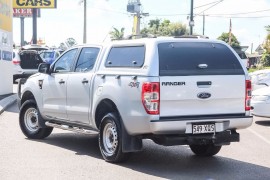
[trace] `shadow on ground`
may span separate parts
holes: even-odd
[[[224,157],[218,155],[214,157],[198,157],[193,155],[188,146],[180,146],[166,147],[157,145],[148,139],[143,141],[144,146],[143,151],[137,153],[133,153],[129,160],[127,162],[118,164],[110,164],[108,165],[124,167],[142,173],[166,179],[242,179],[254,179],[258,180],[263,179],[269,179],[270,175],[270,168],[230,158]],[[98,137],[74,133],[65,131],[64,133],[52,133],[47,139],[41,140],[30,140],[48,144],[72,151],[75,156],[85,155],[96,158],[102,161],[104,161],[100,153],[98,143]],[[264,126],[270,126],[270,121],[261,120],[254,123]],[[18,109],[17,106],[13,106],[7,111],[18,113]]]
[[[129,160],[125,163],[115,164],[115,165],[131,169],[143,173],[158,177],[169,179],[257,179],[255,180],[264,179],[269,179],[270,175],[270,168],[257,165],[232,159],[219,156],[211,157],[198,157],[193,155],[188,146],[182,146],[166,147],[157,145],[148,139],[143,141],[144,146],[143,151],[137,153],[133,153]],[[54,133],[46,139],[38,142],[45,143],[66,149],[74,151],[74,155],[87,155],[98,159],[103,160],[98,147],[98,137],[71,133]]]
[[[264,120],[262,121],[256,121],[255,123],[262,126],[269,126],[270,128],[270,120]]]

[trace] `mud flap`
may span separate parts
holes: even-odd
[[[137,137],[129,135],[125,128],[124,124],[123,124],[121,120],[122,134],[122,150],[124,153],[131,152],[136,152],[141,151],[143,146],[142,145],[142,138]]]

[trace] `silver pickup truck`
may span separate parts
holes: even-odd
[[[142,150],[142,139],[150,139],[158,144],[167,146],[178,145],[189,145],[191,150],[198,156],[212,156],[218,153],[223,145],[228,145],[232,142],[239,142],[239,135],[235,130],[249,127],[253,123],[250,113],[251,83],[246,70],[237,54],[224,42],[205,39],[169,38],[151,38],[132,40],[114,41],[107,44],[85,45],[74,47],[66,51],[51,65],[43,63],[39,67],[39,73],[28,78],[22,89],[19,82],[19,104],[20,110],[19,121],[22,132],[29,138],[40,139],[48,137],[54,128],[59,128],[87,134],[98,134],[100,151],[105,160],[111,162],[118,162],[126,160],[132,152]]]

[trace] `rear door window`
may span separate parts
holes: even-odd
[[[91,47],[85,47],[87,48],[83,48],[80,54],[78,61],[76,65],[75,71],[78,72],[86,72],[92,70],[94,66],[99,52],[99,48]]]
[[[110,52],[106,61],[106,67],[142,67],[144,63],[145,55],[145,48],[142,44],[142,46],[137,46],[113,47],[110,51]]]
[[[245,74],[240,63],[237,58],[230,49],[226,46],[222,44],[217,43],[201,42],[171,42],[169,43],[162,43],[158,45],[159,57],[160,76],[173,76],[204,75],[232,75]]]

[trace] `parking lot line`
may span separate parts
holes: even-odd
[[[250,128],[248,128],[249,131],[258,137],[265,142],[270,145],[270,141],[266,139],[266,138],[259,134],[255,131]]]

